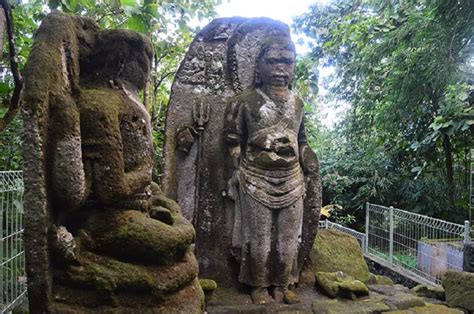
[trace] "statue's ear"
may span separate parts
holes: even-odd
[[[255,74],[254,80],[255,86],[259,86],[261,83],[260,73],[259,73],[258,69],[256,69]]]

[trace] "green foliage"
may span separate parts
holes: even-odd
[[[18,3],[13,10],[16,38],[16,47],[21,70],[26,62],[33,42],[33,35],[42,20],[50,10],[56,9],[94,19],[102,28],[122,28],[129,29],[143,33],[150,37],[155,51],[155,57],[148,92],[144,94],[145,102],[152,116],[152,122],[155,146],[161,148],[163,141],[164,119],[172,81],[177,68],[194,36],[195,30],[189,24],[194,19],[210,19],[215,13],[214,8],[221,0],[209,0],[199,1],[177,0],[154,1],[150,0],[101,0],[97,1],[87,0],[31,0]],[[6,73],[0,85],[0,109],[0,118],[5,113],[13,88],[13,81],[10,73]],[[5,164],[5,160],[18,159],[14,156],[4,156],[7,150],[3,149],[0,153],[0,168],[17,167],[9,163]],[[3,61],[4,65],[8,64],[8,46],[4,45]],[[9,128],[19,138],[20,123]],[[158,167],[154,174],[160,173],[161,157],[160,150],[157,155],[157,163]],[[20,154],[16,150],[14,154]]]
[[[364,202],[369,201],[390,205],[453,220],[467,219],[468,164],[469,150],[473,143],[473,82],[468,80],[473,77],[472,61],[474,25],[473,1],[361,1],[337,0],[326,6],[313,5],[308,13],[296,19],[294,27],[313,39],[311,57],[316,58],[322,66],[334,66],[336,71],[327,84],[332,99],[349,103],[350,108],[336,129],[318,133],[326,138],[325,144],[332,142],[321,156],[325,203],[341,204],[348,214],[361,218]]]

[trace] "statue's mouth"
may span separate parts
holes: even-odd
[[[272,77],[273,81],[277,82],[286,83],[287,81],[288,76],[284,74],[273,74]]]

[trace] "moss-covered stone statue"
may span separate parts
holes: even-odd
[[[289,288],[299,282],[299,273],[307,258],[316,234],[321,204],[321,186],[318,161],[315,154],[307,145],[303,121],[303,103],[291,90],[294,73],[295,51],[287,25],[267,18],[225,18],[215,20],[199,33],[189,49],[173,83],[171,100],[167,115],[165,157],[164,190],[167,195],[178,200],[187,219],[192,220],[197,232],[196,249],[202,277],[216,280],[220,287],[231,287],[235,291],[244,286],[249,287],[254,303],[266,303],[272,300],[271,295],[278,301],[289,303],[297,302],[298,298]]]
[[[193,227],[181,214],[179,205],[164,195],[152,180],[153,150],[149,116],[138,96],[149,74],[153,53],[150,41],[138,33],[122,30],[101,31],[92,20],[61,13],[51,13],[43,22],[35,36],[35,41],[25,70],[24,111],[24,164],[26,225],[25,230],[29,302],[31,313],[101,311],[140,311],[149,313],[166,311],[199,312],[203,311],[203,293],[197,280],[198,266],[191,248],[195,235]]]

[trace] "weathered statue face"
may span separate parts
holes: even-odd
[[[260,77],[260,81],[263,86],[289,86],[294,79],[295,71],[295,53],[285,47],[282,47],[277,44],[272,44],[261,57],[258,66],[258,70]]]

